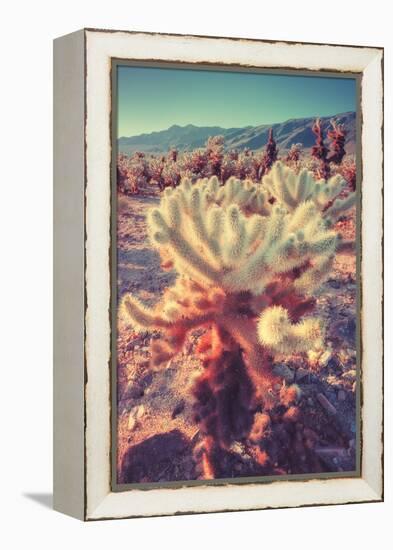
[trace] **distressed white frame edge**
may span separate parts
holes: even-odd
[[[86,519],[95,519],[252,509],[368,501],[380,501],[383,497],[382,444],[382,250],[380,245],[382,237],[382,127],[383,121],[382,50],[377,48],[261,42],[257,41],[86,30],[87,87],[86,164],[86,288],[87,296],[86,329],[86,364],[87,368],[86,403]],[[303,481],[278,481],[266,484],[185,487],[111,492],[110,485],[110,374],[109,370],[110,350],[110,277],[109,273],[110,219],[110,132],[109,119],[111,106],[110,75],[111,58],[168,60],[173,61],[223,63],[267,67],[301,68],[320,70],[362,72],[362,100],[363,122],[362,143],[363,165],[363,217],[362,221],[363,255],[362,269],[363,285],[363,442],[362,477]]]

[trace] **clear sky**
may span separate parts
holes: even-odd
[[[130,136],[166,129],[175,124],[182,126],[193,124],[197,126],[219,126],[224,128],[250,126],[282,122],[292,118],[328,116],[343,112],[356,110],[356,79],[346,78],[290,76],[285,75],[236,72],[120,66],[118,70],[118,136]]]

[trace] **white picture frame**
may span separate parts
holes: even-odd
[[[383,331],[382,320],[383,286],[383,49],[367,47],[277,42],[256,40],[85,29],[55,40],[54,49],[55,221],[54,442],[54,508],[82,520],[134,517],[381,501],[383,497]],[[257,483],[186,486],[179,488],[132,489],[120,492],[111,491],[111,377],[110,373],[111,345],[110,299],[111,209],[111,59],[131,59],[137,61],[232,65],[248,67],[360,73],[361,77],[362,206],[361,210],[362,252],[361,267],[362,289],[362,334],[361,475],[353,478],[274,481],[266,484]]]

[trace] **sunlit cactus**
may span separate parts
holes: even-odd
[[[342,176],[338,174],[326,181],[322,180],[315,181],[312,173],[303,168],[298,175],[292,170],[281,162],[277,162],[269,174],[262,179],[263,187],[269,192],[271,196],[285,207],[289,211],[298,210],[299,214],[302,209],[308,215],[313,212],[314,208],[324,213],[325,220],[331,223],[337,219],[343,212],[354,206],[356,198],[355,194],[351,193],[344,198],[340,197],[341,193],[347,185],[345,180]]]
[[[306,352],[315,348],[321,348],[323,344],[322,338],[323,334],[321,323],[318,319],[309,318],[297,323],[292,323],[288,315],[288,311],[281,306],[272,306],[265,309],[262,313],[258,321],[257,327],[259,340],[265,347],[277,353],[287,354],[303,352]]]
[[[352,194],[342,203],[336,197],[342,186],[340,177],[324,183],[316,183],[309,172],[297,174],[277,162],[261,185],[231,177],[223,186],[216,177],[200,179],[193,184],[186,178],[175,188],[164,190],[159,206],[148,212],[148,226],[151,243],[160,254],[163,268],[177,272],[176,282],[165,291],[160,301],[154,307],[148,307],[129,293],[121,302],[121,315],[137,330],[158,330],[162,335],[152,343],[152,366],[158,367],[181,351],[188,333],[197,328],[204,329],[196,350],[205,368],[204,372],[195,382],[193,388],[195,420],[199,423],[203,443],[195,450],[203,478],[218,477],[221,457],[235,441],[244,441],[253,433],[254,456],[262,468],[268,459],[257,443],[254,415],[263,409],[267,414],[275,402],[294,409],[288,412],[288,418],[295,418],[298,413],[293,406],[298,392],[297,388],[282,387],[277,394],[272,389],[280,380],[273,372],[273,358],[277,355],[302,353],[323,347],[324,329],[321,319],[305,316],[313,310],[314,302],[313,293],[329,275],[335,255],[343,249],[342,240],[334,229],[334,219],[353,204]]]

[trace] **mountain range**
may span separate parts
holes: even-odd
[[[190,124],[185,126],[172,125],[169,129],[127,137],[119,137],[118,142],[118,151],[127,154],[137,151],[148,153],[164,153],[173,148],[183,151],[192,150],[203,146],[208,138],[215,135],[224,135],[226,150],[247,148],[253,150],[263,148],[267,142],[269,129],[273,128],[274,137],[280,150],[288,150],[293,143],[300,144],[306,149],[310,148],[315,142],[315,137],[311,130],[315,117],[291,119],[281,123],[250,126],[239,128],[222,128],[218,126],[206,127],[201,127]],[[320,117],[325,134],[330,125],[330,120],[334,119],[340,124],[344,124],[347,131],[346,142],[346,151],[351,155],[355,150],[356,112],[347,112],[327,117]]]

